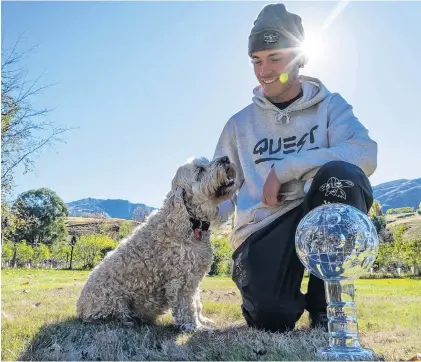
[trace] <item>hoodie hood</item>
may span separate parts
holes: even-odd
[[[313,106],[318,103],[324,100],[327,96],[331,94],[329,90],[325,87],[321,81],[315,78],[300,75],[299,79],[302,84],[303,96],[283,110],[281,110],[268,100],[263,93],[263,89],[260,85],[254,88],[253,93],[254,95],[252,99],[253,103],[259,107],[274,114],[274,120],[276,124],[286,124],[290,123],[290,114],[294,112],[300,111]]]

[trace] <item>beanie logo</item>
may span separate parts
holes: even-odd
[[[275,32],[266,32],[264,35],[264,43],[277,43],[279,40],[279,34]]]

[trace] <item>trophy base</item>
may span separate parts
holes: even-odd
[[[353,361],[366,361],[373,360],[375,355],[373,351],[369,349],[361,348],[354,348],[350,347],[346,348],[323,347],[317,349],[317,357],[324,359],[330,360]]]

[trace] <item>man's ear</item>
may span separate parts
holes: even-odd
[[[308,62],[309,59],[307,54],[303,53],[302,52],[298,61],[299,68],[304,68],[304,67]]]

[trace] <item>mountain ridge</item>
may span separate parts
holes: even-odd
[[[421,201],[421,178],[411,180],[407,179],[401,179],[390,181],[373,186],[373,190],[374,198],[379,201],[382,207],[382,211],[385,212],[391,208],[412,207],[417,210]]]
[[[97,216],[105,218],[109,218],[132,219],[135,211],[138,207],[145,216],[156,210],[156,208],[140,203],[131,203],[130,201],[122,199],[107,199],[85,198],[67,203],[66,203],[69,209],[69,216],[78,217]]]
[[[138,207],[145,216],[158,208],[146,205],[142,203],[133,203],[127,200],[121,199],[107,199],[85,198],[67,203],[69,210],[69,216],[78,217],[89,216],[93,215],[97,217],[111,218],[132,219],[134,212]],[[401,179],[390,181],[373,186],[374,198],[380,202],[383,212],[390,208],[409,207],[414,207],[415,210],[418,209],[421,199],[421,178],[411,180],[405,179]]]

